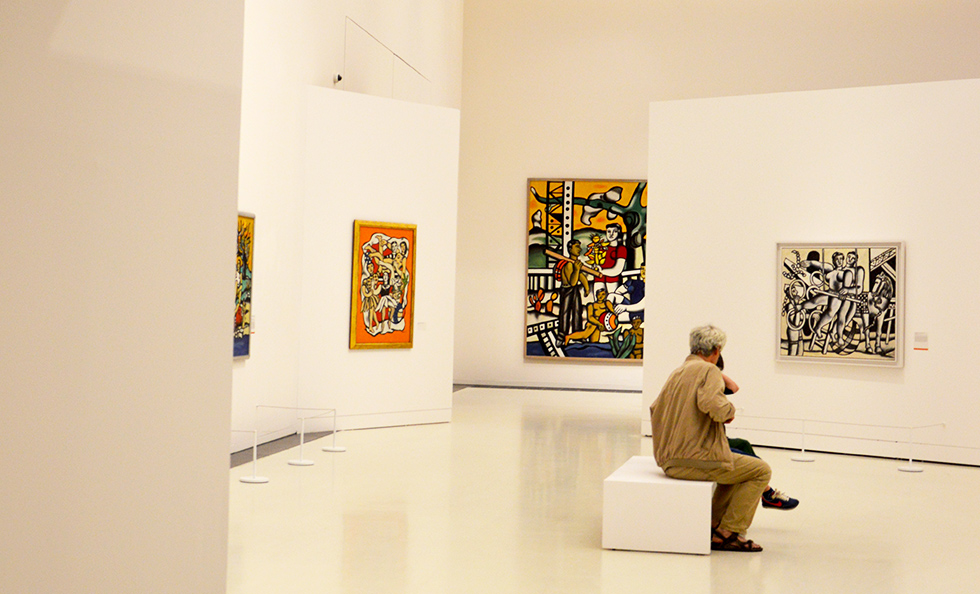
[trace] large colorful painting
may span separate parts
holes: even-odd
[[[783,361],[854,363],[872,365],[901,366],[903,362],[904,310],[904,244],[900,242],[884,243],[779,244],[777,248],[778,286],[777,302],[778,314],[777,359]]]
[[[412,348],[414,315],[416,226],[412,225],[359,221],[354,221],[354,233],[350,338],[350,348]]]
[[[525,357],[572,358],[608,361],[641,360],[643,353],[647,184],[644,180],[594,180],[530,179],[528,185]]]
[[[250,351],[252,289],[253,256],[254,246],[255,216],[247,213],[239,213],[238,220],[236,270],[236,296],[234,330],[233,337],[234,345],[233,349],[234,357],[249,357]]]

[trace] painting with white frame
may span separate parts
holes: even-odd
[[[905,247],[903,242],[813,243],[777,243],[777,361],[856,364],[899,367],[903,366],[904,332],[904,269]]]

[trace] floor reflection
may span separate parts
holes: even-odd
[[[596,592],[601,588],[601,519],[603,479],[633,455],[639,453],[640,428],[635,409],[615,414],[603,411],[569,411],[559,407],[524,406],[521,414],[520,481],[520,549],[529,553],[520,559],[519,574],[525,578],[526,591],[535,591],[549,583],[557,592],[591,586]]]
[[[409,541],[408,523],[405,511],[364,510],[344,513],[343,522],[342,586],[344,592],[406,592],[407,578],[407,548]]]
[[[607,594],[646,590],[702,594],[740,591],[758,593],[932,594],[974,591],[980,580],[980,520],[969,505],[980,489],[980,469],[929,464],[923,474],[898,473],[899,462],[817,453],[815,463],[793,463],[789,450],[758,449],[774,469],[773,484],[802,501],[794,512],[759,510],[749,535],[766,548],[761,554],[717,553],[708,556],[601,550],[602,480],[633,455],[652,455],[651,439],[640,436],[641,395],[632,394],[469,388],[455,392],[452,423],[346,432],[339,435],[345,454],[327,454],[311,443],[312,467],[289,466],[295,449],[260,458],[257,473],[270,478],[268,485],[248,485],[238,481],[242,468],[230,470],[230,498],[228,594],[335,592],[350,594],[522,594],[526,593]]]

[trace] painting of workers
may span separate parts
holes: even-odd
[[[247,213],[239,213],[238,222],[236,268],[236,292],[235,315],[233,337],[233,355],[236,359],[250,356],[252,283],[255,219],[254,215]]]
[[[777,249],[777,304],[778,314],[777,359],[783,361],[825,362],[896,366],[903,365],[904,306],[904,243],[888,243],[778,244]]]
[[[416,233],[416,225],[355,221],[354,228],[350,338],[350,348],[411,348],[413,339]]]
[[[583,359],[606,361],[638,361],[642,359],[644,313],[647,182],[639,180],[528,179],[527,264],[525,315],[525,356],[530,358]]]

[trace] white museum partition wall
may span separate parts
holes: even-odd
[[[731,399],[739,409],[730,434],[768,445],[980,465],[979,398],[980,372],[973,346],[980,316],[974,302],[980,290],[980,278],[969,265],[980,249],[977,156],[980,151],[980,80],[967,80],[875,87],[661,102],[650,104],[648,279],[649,314],[644,376],[644,403],[651,404],[669,373],[688,353],[688,333],[696,324],[715,323],[727,332],[726,371],[743,389]],[[775,336],[780,304],[776,302],[776,244],[782,242],[863,242],[905,241],[905,366],[892,368],[776,361]]]
[[[307,182],[303,232],[303,262],[300,313],[299,406],[337,408],[338,426],[343,429],[450,421],[451,417],[456,218],[459,133],[459,110],[313,87],[308,92]],[[352,274],[353,220],[417,225],[415,322],[412,348],[350,350],[349,343]]]
[[[6,593],[111,592],[224,594],[228,538],[228,436],[231,393],[231,324],[240,114],[243,3],[239,2],[65,2],[61,0],[3,0],[0,9],[0,192],[4,227],[0,237],[0,333],[3,343],[0,359],[0,433],[3,445],[0,520],[0,590]]]
[[[291,408],[297,406],[299,343],[299,308],[303,254],[302,237],[306,152],[307,85],[364,93],[382,89],[396,99],[459,107],[462,16],[462,4],[453,0],[356,0],[349,2],[251,0],[246,4],[242,80],[241,154],[239,209],[256,214],[256,232],[251,359],[233,361],[233,389],[231,451],[239,451],[252,446],[251,428],[261,428],[260,441],[268,441],[291,433],[300,427]],[[288,407],[256,410],[257,405]],[[406,11],[422,18],[406,19]]]

